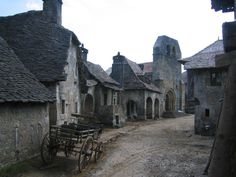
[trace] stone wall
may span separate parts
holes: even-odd
[[[181,58],[181,53],[179,45],[177,40],[171,38],[166,36],[159,36],[154,45],[153,50],[153,73],[152,78],[155,84],[160,88],[162,93],[163,93],[163,101],[165,97],[165,95],[169,90],[173,90],[176,99],[175,100],[175,111],[179,110],[183,110],[183,105],[184,104],[180,105],[182,98],[183,92],[182,85],[181,65],[177,60]]]
[[[196,101],[195,112],[195,132],[196,134],[207,135],[214,135],[216,130],[216,125],[221,109],[221,102],[223,98],[224,88],[225,83],[226,79],[226,70],[222,69],[204,69],[200,70],[191,71],[194,72],[194,97]],[[217,71],[221,72],[221,77],[219,78],[221,82],[221,83],[222,84],[218,85],[211,84],[211,73]]]
[[[2,166],[14,163],[18,161],[24,160],[36,155],[40,153],[40,147],[42,139],[46,133],[49,129],[49,113],[48,104],[14,103],[5,104],[1,103],[0,106],[0,155],[1,153],[0,160],[0,166]]]
[[[79,48],[77,46],[73,44],[72,40],[71,38],[71,43],[68,52],[67,64],[64,69],[66,76],[67,74],[66,81],[62,81],[58,83],[56,90],[57,106],[57,124],[61,124],[65,121],[70,121],[71,114],[76,112],[80,114],[80,107],[81,103],[79,85],[78,63],[77,49]],[[63,105],[64,107],[64,112],[63,109]]]
[[[100,85],[96,86],[95,99],[97,100],[95,103],[95,113],[99,118],[102,123],[113,126],[119,127],[124,125],[125,119],[123,110],[121,105],[120,104],[120,95],[119,91],[116,91],[112,89],[103,87],[103,86]],[[105,96],[103,95],[106,95],[106,102],[104,99]]]

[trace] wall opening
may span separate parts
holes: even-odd
[[[117,114],[115,117],[116,125],[119,125],[120,123],[119,116]]]
[[[174,93],[170,90],[171,91],[168,91],[165,97],[165,108],[166,112],[170,112],[175,111],[175,97]]]
[[[154,118],[156,119],[160,117],[159,108],[159,100],[157,99],[155,99],[154,106]]]
[[[209,109],[205,109],[205,117],[209,117],[210,115],[210,110]]]
[[[84,114],[88,114],[92,115],[93,113],[94,103],[92,95],[88,94],[87,93],[84,103]]]
[[[137,117],[137,103],[132,100],[129,100],[127,103],[127,110],[126,108],[127,112],[127,118],[130,119],[136,119]]]
[[[61,113],[64,114],[65,114],[65,100],[61,100]]]
[[[146,118],[148,119],[152,119],[153,118],[152,114],[153,110],[152,109],[152,100],[149,96],[146,101]]]

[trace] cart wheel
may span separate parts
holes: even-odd
[[[102,153],[103,153],[104,147],[102,142],[98,142],[97,145],[96,149],[95,150],[95,154],[94,159],[96,163],[100,158]]]
[[[73,151],[73,150],[75,146],[73,142],[66,142],[64,152],[66,157],[70,157],[72,155]]]
[[[57,151],[57,149],[55,145],[56,145],[56,142],[52,140],[50,141],[49,133],[48,133],[44,136],[41,146],[41,157],[43,162],[47,165],[52,164],[55,158]]]
[[[87,137],[85,141],[83,142],[79,155],[78,163],[78,167],[80,172],[84,169],[85,169],[89,162],[91,158],[93,151],[93,138],[91,137]]]

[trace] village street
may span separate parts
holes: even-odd
[[[98,163],[92,163],[86,170],[79,174],[77,173],[75,169],[77,162],[76,160],[68,159],[63,156],[58,158],[53,166],[48,168],[35,168],[24,174],[18,175],[22,177],[44,177],[48,176],[59,177],[121,177],[199,177],[201,176],[207,162],[213,140],[211,137],[202,137],[193,134],[193,116],[187,116],[185,117],[168,119],[154,120],[150,120],[138,122],[129,122],[126,127],[118,129],[107,129],[103,134],[102,140],[106,142],[106,148],[105,152]]]
[[[192,177],[201,176],[207,162],[212,142],[212,138],[193,135],[193,117],[191,116],[173,119],[164,119],[157,121],[148,122],[143,126],[138,127],[137,129],[128,133],[124,136],[120,138],[114,143],[109,145],[109,149],[97,165],[78,176],[89,177]]]

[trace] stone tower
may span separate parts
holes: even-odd
[[[164,96],[165,105],[165,109],[164,110],[168,112],[173,112],[178,110],[182,110],[182,100],[181,98],[182,94],[181,69],[181,65],[177,60],[181,58],[181,51],[177,40],[174,39],[167,36],[159,36],[156,41],[153,48],[153,72],[152,77],[153,81],[161,90]]]
[[[43,13],[46,17],[51,23],[55,23],[59,25],[63,24],[62,23],[62,0],[43,0]]]

